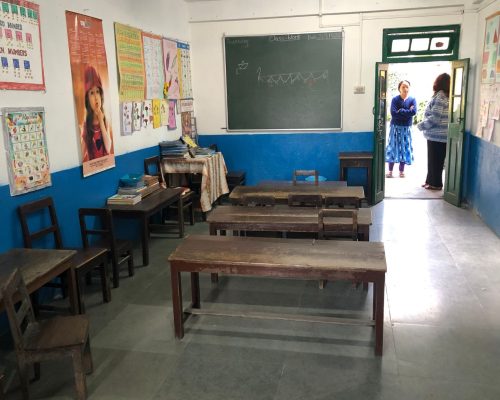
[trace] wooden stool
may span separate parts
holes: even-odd
[[[373,152],[339,152],[340,170],[340,175],[339,180],[343,181],[347,180],[347,168],[367,168],[367,193],[364,194],[369,204],[373,204],[372,191],[372,168]]]

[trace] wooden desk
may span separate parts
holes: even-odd
[[[264,180],[259,182],[256,186],[260,188],[287,188],[293,186],[293,181],[271,180]],[[322,182],[318,182],[318,186],[324,188],[339,187],[343,187],[347,186],[347,181],[324,181]],[[302,181],[297,181],[297,186],[305,185],[308,186],[316,186],[314,182]]]
[[[240,204],[242,197],[250,195],[253,196],[265,195],[274,197],[277,203],[287,204],[288,200],[288,195],[293,194],[301,195],[302,194],[318,194],[324,197],[332,196],[335,197],[356,197],[360,200],[364,198],[365,196],[363,187],[359,186],[341,186],[315,185],[299,184],[301,185],[280,186],[276,187],[266,186],[262,187],[258,186],[239,186],[234,189],[229,196],[232,204]]]
[[[347,180],[347,168],[366,168],[367,172],[367,197],[369,204],[373,204],[372,191],[372,168],[373,152],[339,152],[340,170],[340,174],[339,179],[342,181]]]
[[[149,265],[149,238],[150,234],[149,225],[149,218],[163,209],[174,203],[178,203],[178,217],[179,237],[184,237],[184,219],[181,195],[183,188],[166,188],[153,193],[148,196],[140,202],[134,205],[109,205],[105,206],[112,211],[113,216],[124,218],[141,218],[142,231],[141,236],[142,244],[143,266]]]
[[[319,210],[311,207],[291,207],[279,205],[271,207],[218,206],[210,213],[207,218],[211,235],[216,235],[218,231],[232,230],[237,231],[300,232],[310,232],[315,233],[319,232],[318,216]],[[358,239],[364,241],[369,241],[369,228],[372,222],[371,208],[362,208],[358,210]]]
[[[78,291],[75,271],[67,261],[75,255],[77,251],[71,250],[39,249],[18,248],[9,251],[0,255],[0,287],[3,285],[10,274],[14,269],[18,268],[21,272],[29,293],[31,294],[61,274],[66,273],[68,284],[68,294],[72,313],[77,314],[79,307]],[[0,310],[4,309],[3,301],[0,301]]]
[[[176,174],[181,173],[198,174],[202,174],[200,203],[202,211],[206,212],[211,209],[213,204],[220,196],[229,193],[229,190],[226,178],[227,170],[222,153],[215,153],[214,155],[201,158],[162,158],[163,171],[166,173],[172,173]]]
[[[346,241],[316,241],[296,239],[282,239],[196,235],[192,235],[185,239],[170,256],[172,296],[175,336],[180,339],[184,336],[181,272],[191,272],[192,307],[187,310],[187,314],[208,314],[271,319],[272,314],[264,313],[237,313],[226,311],[201,310],[200,298],[199,273],[218,273],[283,278],[289,278],[313,280],[331,280],[348,279],[374,283],[373,310],[372,320],[306,316],[292,314],[275,316],[281,319],[375,326],[375,355],[382,355],[383,343],[384,299],[385,274],[387,270],[383,243]]]

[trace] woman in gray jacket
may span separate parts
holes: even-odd
[[[449,108],[450,74],[444,73],[437,77],[433,85],[434,94],[426,108],[423,121],[417,125],[418,129],[422,131],[427,140],[428,162],[427,160],[428,168],[427,176],[425,184],[421,185],[426,189],[433,190],[441,190],[443,186],[442,175],[446,153],[446,146],[448,130]]]

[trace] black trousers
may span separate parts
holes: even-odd
[[[446,156],[446,143],[432,141],[428,140],[427,143],[427,153],[428,161],[427,159],[428,169],[426,183],[432,186],[441,188],[443,185],[442,176],[445,158]]]

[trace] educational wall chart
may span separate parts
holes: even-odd
[[[153,123],[153,128],[156,129],[160,127],[161,125],[161,113],[160,115],[161,109],[161,100],[159,99],[153,99],[152,102]]]
[[[184,99],[193,97],[192,91],[191,80],[191,66],[190,59],[189,44],[185,43],[177,43],[178,48],[179,70],[180,80],[179,78],[180,94],[180,98]]]
[[[160,112],[161,126],[167,126],[168,124],[168,105],[167,100],[163,99],[161,99]]]
[[[481,73],[482,83],[493,83],[497,82],[500,83],[500,12],[491,16],[486,19],[484,45],[483,52],[482,75]]]
[[[166,92],[165,97],[170,100],[176,100],[180,98],[179,85],[179,72],[178,59],[177,42],[167,39],[163,39],[163,55],[164,59],[165,79],[165,84]]]
[[[164,76],[163,57],[162,38],[158,36],[143,32],[142,31],[142,36],[144,56],[144,60],[146,83],[146,88],[145,99],[159,99],[163,98],[163,91],[165,78]]]
[[[28,1],[20,0],[2,0],[0,14],[0,60],[1,64],[0,83],[0,89],[29,90],[45,90],[45,86],[41,42],[39,5]]]
[[[45,119],[44,110],[41,106],[36,108],[2,108],[2,117],[4,137],[8,168],[11,196],[19,195],[46,187],[51,185],[51,180],[45,130]]]
[[[131,135],[133,130],[132,127],[132,108],[133,102],[123,102],[121,104],[122,128],[122,134],[125,135]]]
[[[176,129],[176,115],[175,111],[176,101],[174,100],[169,100],[168,104],[169,108],[168,113],[168,130],[172,130]]]
[[[143,54],[141,30],[114,22],[115,32],[116,52],[119,77],[119,98],[120,102],[127,101],[136,101],[144,99],[145,91],[145,72]]]
[[[113,135],[110,111],[109,81],[105,46],[101,19],[66,11],[66,19],[71,70],[75,105],[79,130],[79,136],[81,144],[83,177],[86,177],[115,166]]]
[[[486,18],[485,30],[480,91],[480,96],[477,127],[474,134],[479,137],[500,147],[500,11]]]

